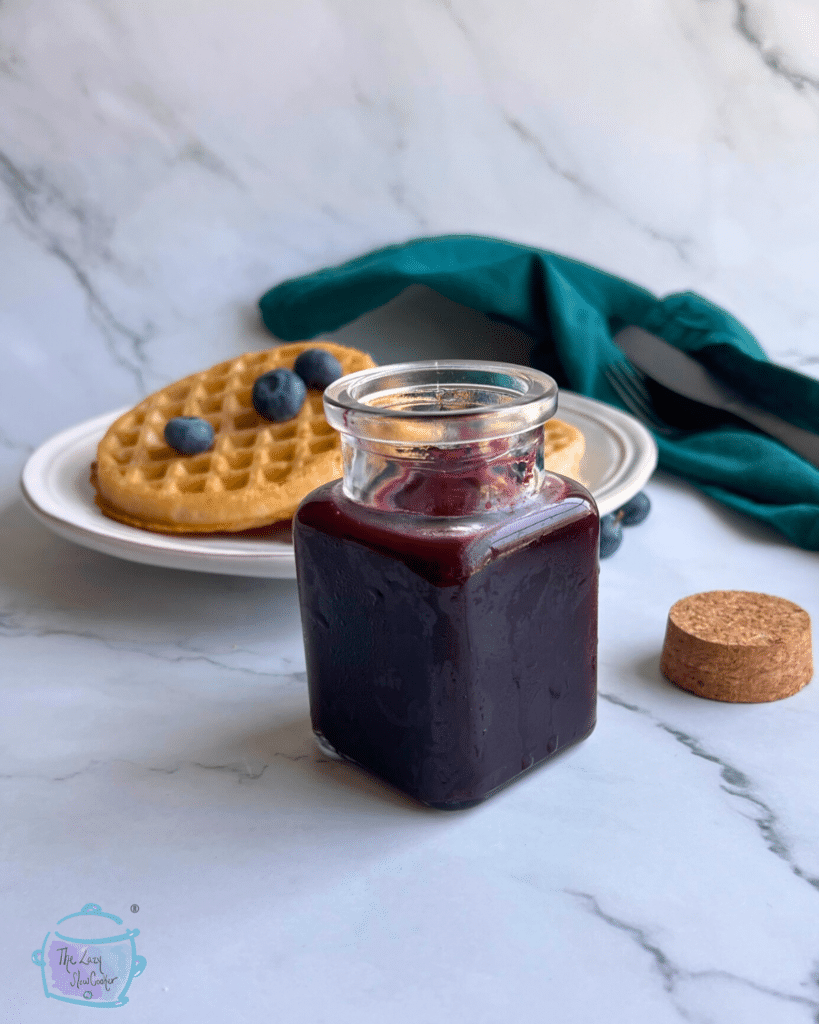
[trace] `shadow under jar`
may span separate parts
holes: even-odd
[[[549,376],[529,368],[501,363],[445,360],[385,366],[348,375],[326,388],[324,402],[328,422],[341,433],[345,476],[308,494],[295,514],[294,541],[313,729],[323,750],[361,765],[400,790],[431,806],[452,809],[474,805],[534,766],[588,735],[595,725],[599,516],[592,496],[579,483],[544,470],[544,423],[557,409],[557,386]]]

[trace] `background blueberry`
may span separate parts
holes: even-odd
[[[647,517],[651,508],[651,502],[647,495],[643,492],[639,492],[618,510],[617,514],[623,526],[628,526],[637,525],[643,522]]]
[[[214,440],[214,429],[210,423],[198,417],[187,417],[181,416],[170,419],[167,423],[164,430],[164,438],[168,445],[180,454],[189,455],[202,453],[210,449]]]
[[[255,409],[261,416],[269,420],[279,422],[293,418],[299,411],[304,403],[306,394],[305,384],[301,377],[290,370],[281,368],[267,372],[256,379],[252,391],[252,402]]]
[[[302,352],[295,361],[294,368],[295,373],[299,375],[308,387],[316,388],[321,390],[344,374],[341,363],[330,353],[321,349],[309,349]]]
[[[600,558],[606,558],[613,554],[620,546],[622,542],[623,534],[621,523],[615,514],[610,514],[602,517],[600,527]]]

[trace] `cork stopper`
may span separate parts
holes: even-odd
[[[804,609],[790,601],[766,594],[740,591],[712,591],[689,596],[675,603],[670,610],[660,666],[664,675],[681,688],[710,699],[738,703],[768,702],[792,695],[806,685],[813,676],[810,617]]]

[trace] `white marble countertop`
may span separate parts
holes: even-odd
[[[93,901],[140,931],[136,947],[148,962],[117,1018],[142,1022],[406,1022],[540,1020],[619,1023],[804,1024],[819,1019],[819,691],[817,681],[792,698],[772,705],[734,706],[702,701],[667,684],[657,669],[667,610],[681,596],[708,589],[766,590],[798,602],[819,622],[819,559],[659,473],[647,487],[655,510],[602,567],[599,725],[589,740],[470,812],[422,810],[352,767],[324,760],[312,746],[294,582],[188,573],[123,562],[57,539],[23,508],[16,482],[28,453],[57,430],[124,404],[198,367],[268,343],[254,308],[260,293],[277,281],[410,236],[458,231],[493,234],[579,257],[663,293],[690,288],[726,307],[752,330],[773,358],[813,374],[819,366],[819,8],[812,2],[666,0],[612,4],[407,0],[402,5],[335,0],[185,4],[156,0],[13,0],[0,8],[0,346],[0,689],[3,710],[0,758],[0,1004],[10,1024],[72,1020],[85,1009],[46,999],[31,955],[58,919]],[[423,323],[409,311],[403,322],[419,329],[418,351],[468,351],[471,331],[445,315]],[[377,350],[385,326],[375,318],[341,333]]]

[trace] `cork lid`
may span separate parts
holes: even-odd
[[[680,687],[703,697],[721,701],[751,703],[777,700],[794,694],[809,682],[813,674],[810,617],[804,609],[790,601],[766,594],[742,591],[712,591],[689,596],[675,603],[670,610],[661,660],[661,670],[666,677]]]

